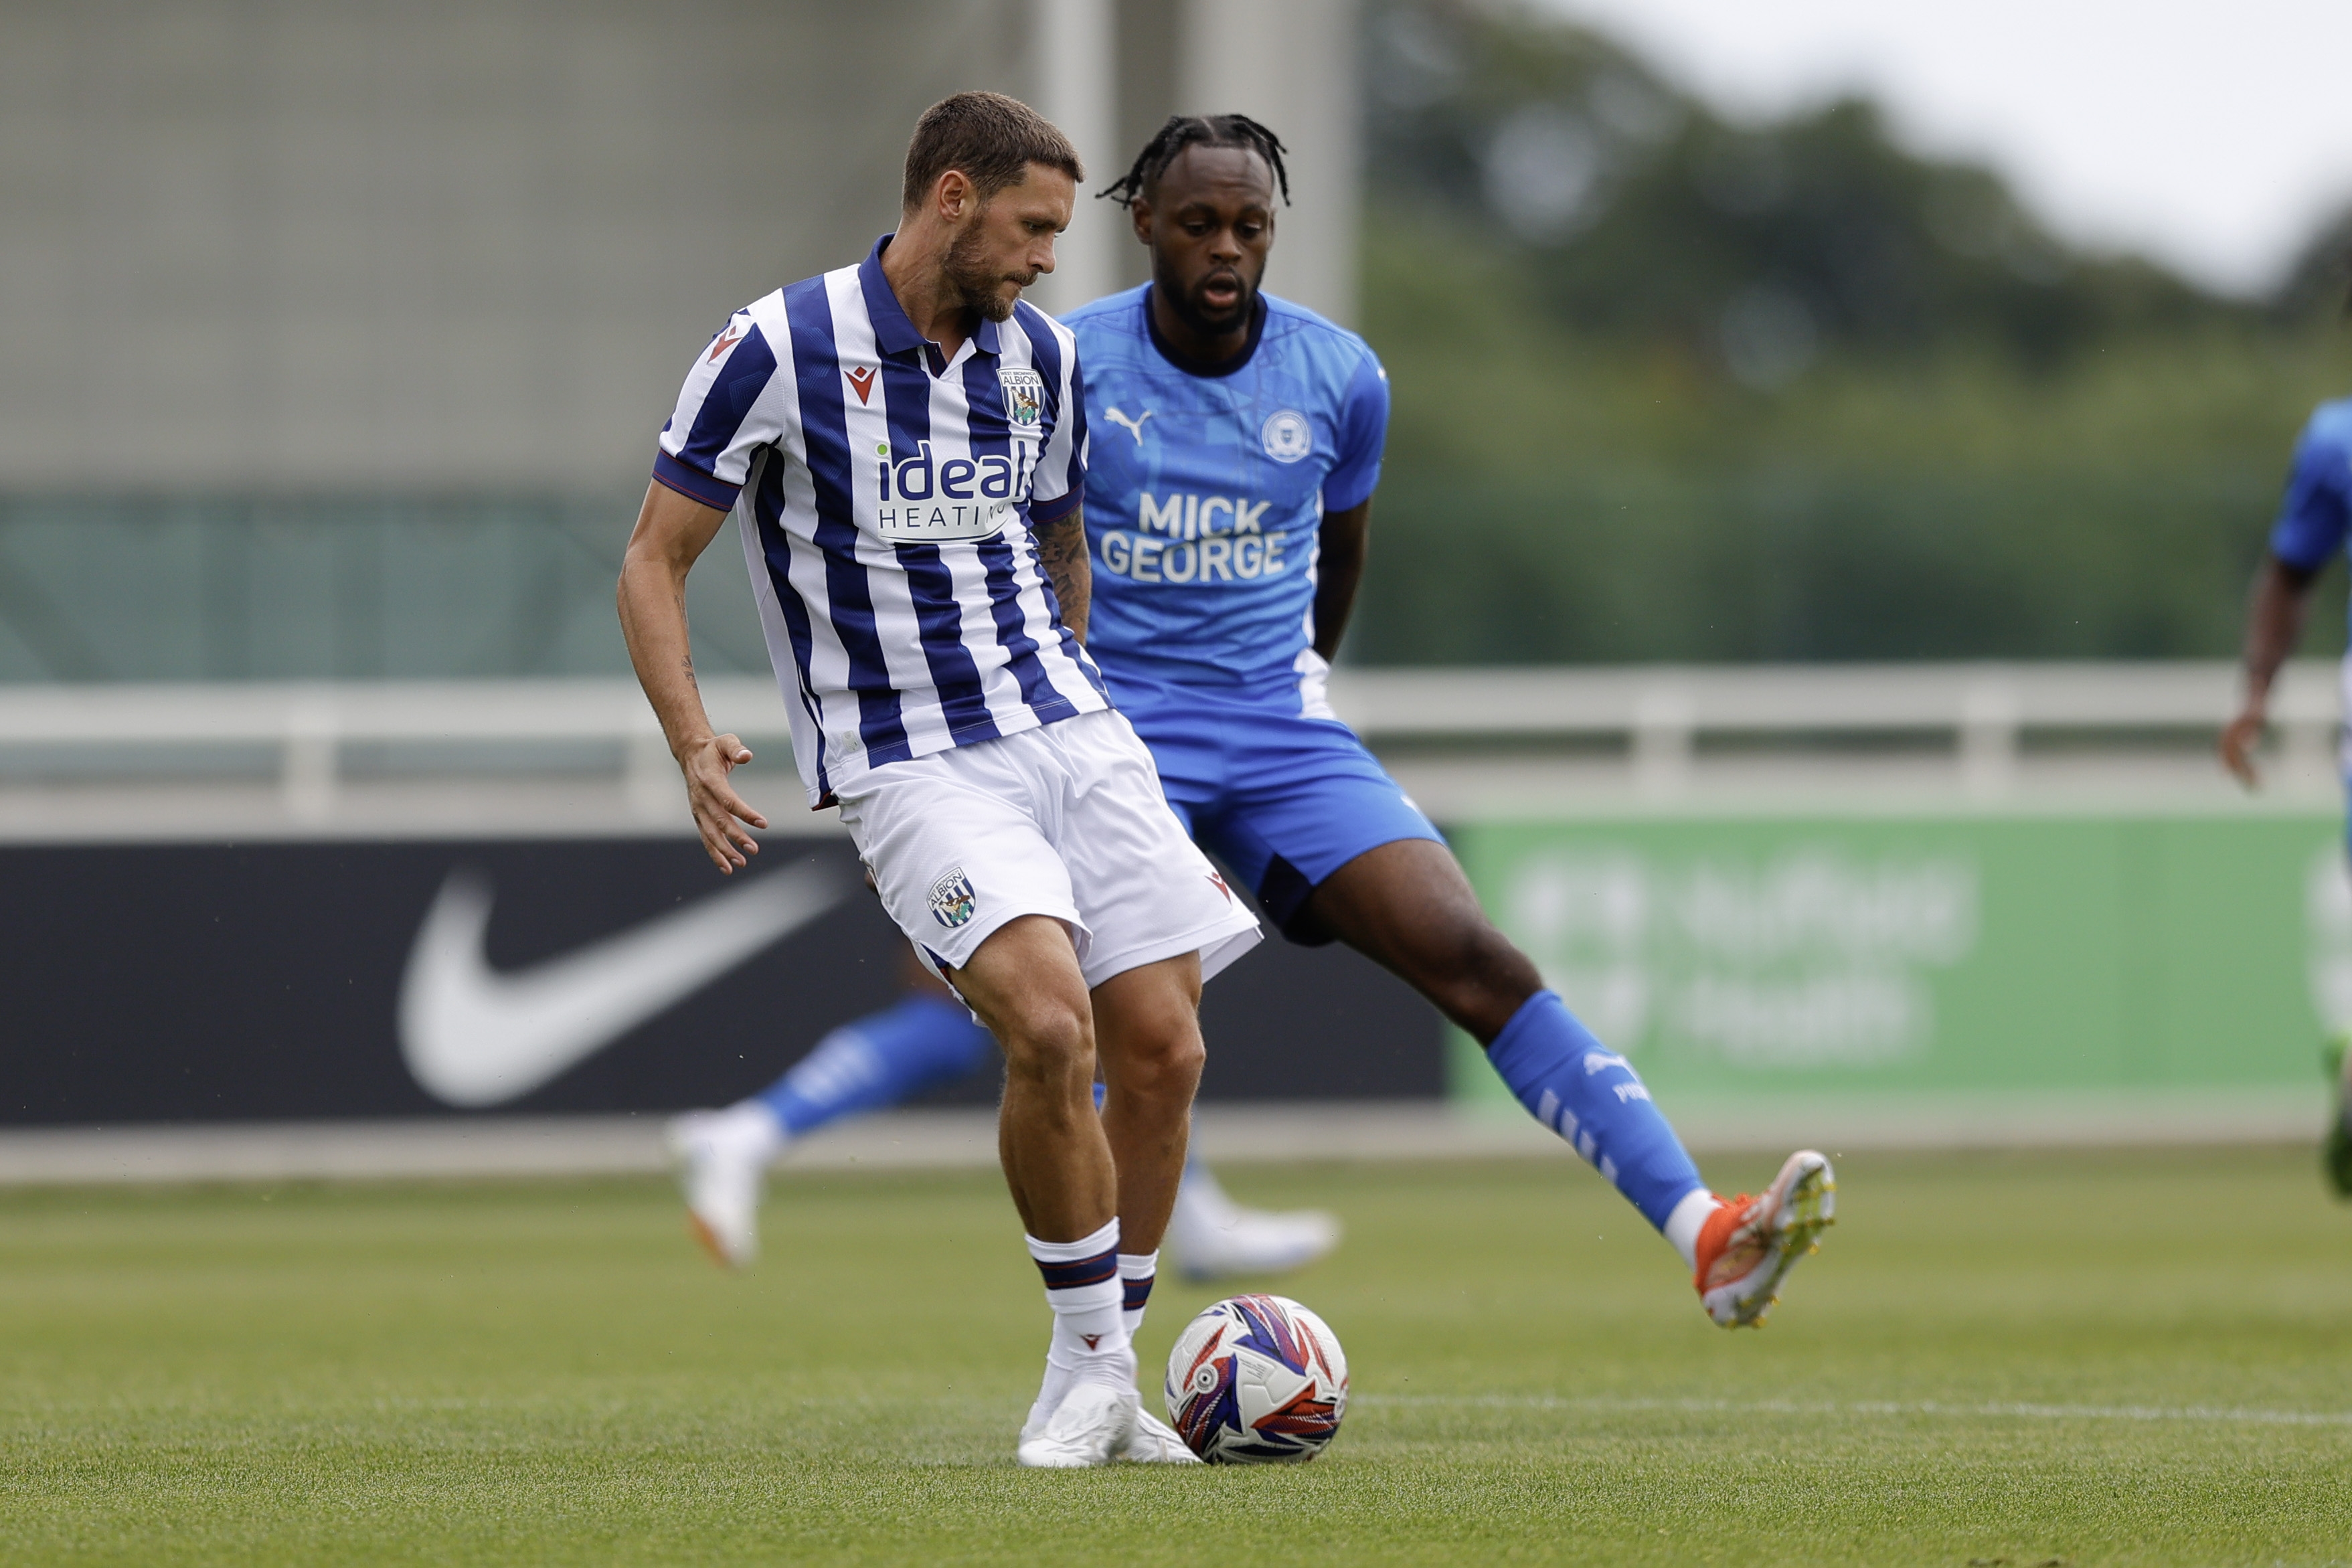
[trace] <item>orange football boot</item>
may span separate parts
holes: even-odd
[[[1799,1260],[1818,1249],[1818,1234],[1833,1223],[1835,1182],[1829,1159],[1816,1151],[1807,1150],[1791,1155],[1764,1195],[1725,1198],[1704,1223],[1696,1243],[1695,1285],[1710,1319],[1722,1327],[1759,1326],[1775,1301],[1780,1281]]]

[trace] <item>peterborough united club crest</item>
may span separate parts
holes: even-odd
[[[999,377],[1004,400],[1006,418],[1017,434],[1036,434],[1042,427],[1044,391],[1043,376],[1034,371],[1008,370],[1000,372]]]
[[[929,896],[932,913],[942,926],[949,929],[960,928],[972,918],[976,905],[975,890],[961,865],[950,868],[931,884]]]
[[[1313,443],[1311,426],[1304,414],[1295,410],[1284,409],[1270,415],[1262,427],[1262,445],[1266,455],[1278,463],[1293,465],[1311,454]]]

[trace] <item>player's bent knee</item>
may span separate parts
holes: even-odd
[[[1053,999],[1042,998],[1025,1005],[1009,1009],[992,1021],[1005,1058],[1008,1074],[1045,1081],[1078,1077],[1091,1082],[1095,1062],[1089,1020],[1074,1009]]]
[[[1120,1091],[1155,1096],[1174,1095],[1189,1100],[1202,1077],[1206,1059],[1205,1046],[1198,1027],[1186,1019],[1180,1026],[1155,1031],[1142,1040],[1127,1043],[1112,1071]]]

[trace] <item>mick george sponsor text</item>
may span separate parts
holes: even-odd
[[[1104,530],[1099,538],[1099,561],[1106,571],[1140,582],[1229,581],[1278,576],[1287,568],[1283,534],[1265,534],[1260,522],[1270,503],[1236,497],[1174,494],[1160,498],[1146,491],[1141,496],[1137,531]]]

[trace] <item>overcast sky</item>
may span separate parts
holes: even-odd
[[[1857,88],[1884,103],[1906,142],[1922,152],[1975,156],[1996,165],[2055,230],[2080,242],[2144,250],[2216,287],[2244,291],[2270,287],[2321,218],[2352,200],[2352,0],[1538,0],[1632,45],[1668,74],[1740,118],[1766,117]]]

